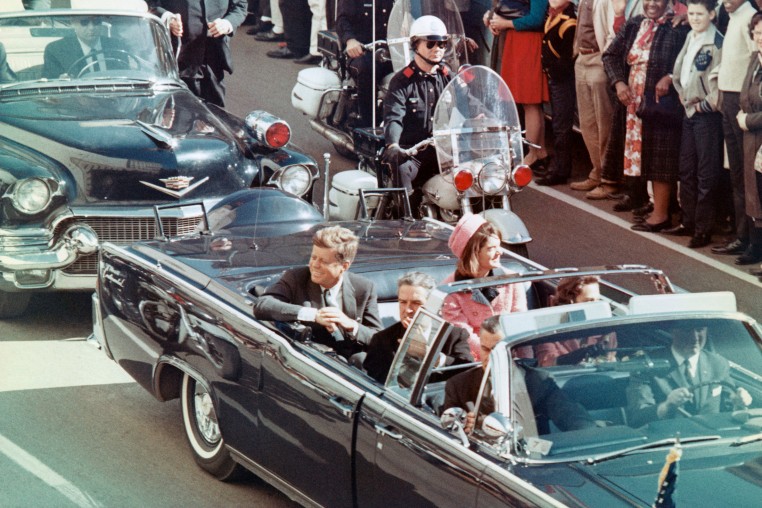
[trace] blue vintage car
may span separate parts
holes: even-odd
[[[243,120],[195,97],[181,81],[166,28],[138,1],[87,2],[88,8],[0,13],[0,271],[0,319],[18,315],[27,307],[31,291],[89,289],[93,288],[99,242],[108,241],[121,245],[154,237],[153,205],[205,200],[209,203],[241,189],[266,186],[278,188],[309,201],[318,170],[313,159],[287,146],[291,131],[286,123],[263,111],[254,111]],[[201,209],[165,214],[164,228],[173,234],[192,231],[202,218]],[[96,30],[103,49],[89,56],[77,57],[77,31],[85,27]]]
[[[199,466],[222,480],[229,480],[248,469],[305,506],[652,506],[660,490],[659,478],[669,451],[682,452],[676,488],[663,490],[661,499],[683,505],[757,506],[760,494],[762,458],[762,331],[752,319],[737,312],[731,293],[678,294],[661,271],[641,266],[549,270],[504,250],[504,276],[456,282],[438,287],[408,328],[384,384],[378,382],[322,344],[315,343],[300,323],[257,321],[251,312],[258,295],[287,269],[308,263],[313,231],[325,225],[318,216],[268,225],[268,211],[287,205],[272,191],[263,189],[226,201],[209,213],[213,229],[181,239],[140,242],[128,247],[105,243],[101,253],[98,290],[93,299],[94,334],[106,353],[160,401],[180,398],[186,439]],[[407,270],[425,270],[441,281],[456,265],[447,245],[451,226],[428,220],[341,222],[360,238],[360,248],[351,270],[375,281],[382,318],[387,324],[397,319],[396,279]],[[442,318],[442,304],[453,294],[510,284],[527,293],[529,311],[502,315],[499,323],[505,339],[492,350],[486,369],[479,363],[441,367],[436,359],[455,327]],[[695,401],[712,399],[711,411],[680,409],[651,420],[640,411],[653,402],[637,390],[649,381],[668,383],[670,338],[678,329],[703,330],[706,348],[724,369],[722,379],[708,379],[699,367]],[[584,274],[604,275],[601,301],[549,308],[548,297],[561,277]],[[445,373],[468,372],[478,389],[473,401],[476,426],[465,433],[462,408],[445,408]],[[572,359],[540,364],[534,353],[555,345],[587,344],[592,347]],[[531,387],[540,378],[555,405]],[[613,281],[616,276],[642,288],[638,294]]]

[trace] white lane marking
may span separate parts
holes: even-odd
[[[38,459],[15,444],[2,435],[0,435],[0,453],[6,456],[21,467],[41,480],[59,492],[79,507],[88,508],[101,506],[89,495],[81,491],[74,485],[43,463]]]
[[[83,338],[79,340],[47,341],[18,341],[0,342],[0,392],[22,390],[95,385],[123,383],[131,383],[135,381],[114,362],[106,357],[104,353],[87,343]]]
[[[618,226],[669,249],[710,266],[715,269],[758,287],[762,286],[757,277],[709,257],[693,249],[685,247],[657,234],[633,231],[630,229],[632,223],[599,209],[576,198],[567,195],[559,191],[543,186],[539,186],[532,182],[531,188],[596,216],[601,219]]]

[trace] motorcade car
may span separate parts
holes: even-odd
[[[106,353],[158,400],[180,399],[185,436],[198,466],[225,481],[248,469],[304,506],[651,506],[659,490],[659,476],[669,451],[681,442],[683,468],[672,495],[678,504],[753,506],[760,495],[762,388],[761,329],[752,319],[736,311],[732,293],[679,294],[661,271],[643,266],[617,266],[592,269],[548,269],[503,249],[504,274],[484,279],[459,281],[437,287],[410,324],[383,385],[342,359],[330,348],[314,342],[303,324],[256,320],[251,310],[259,294],[288,268],[308,263],[313,232],[327,224],[316,217],[285,224],[283,235],[254,213],[279,206],[272,190],[260,189],[260,196],[240,196],[209,211],[211,228],[180,238],[139,242],[127,247],[106,242],[101,252],[97,290],[93,297],[94,335]],[[527,294],[528,310],[499,317],[505,338],[490,353],[486,370],[477,361],[454,369],[477,369],[480,393],[474,403],[477,425],[466,433],[455,408],[444,407],[447,368],[434,361],[455,327],[442,318],[442,305],[451,294],[515,283]],[[433,219],[341,222],[360,238],[360,248],[350,270],[371,279],[377,288],[380,314],[387,325],[397,319],[396,280],[408,270],[424,270],[440,281],[454,269],[455,260],[446,244],[453,227]],[[706,349],[726,358],[726,376],[716,381],[705,379],[697,390],[721,400],[715,412],[705,414],[675,413],[664,419],[637,423],[632,416],[629,383],[665,373],[669,364],[662,354],[676,328],[705,330]],[[544,414],[521,387],[520,372],[531,370],[548,382],[591,423],[584,428],[569,428]],[[603,346],[572,361],[543,366],[513,352],[554,342],[606,336]],[[589,274],[601,275],[601,300],[563,306],[547,305],[559,278]],[[753,401],[739,405],[735,392],[742,387]],[[274,199],[261,207],[258,199]]]
[[[291,130],[285,122],[264,111],[254,111],[243,120],[195,97],[181,81],[168,31],[158,18],[148,13],[145,2],[133,0],[70,0],[71,9],[27,10],[0,13],[0,274],[0,319],[22,314],[33,291],[91,290],[95,280],[98,244],[104,240],[122,245],[155,236],[153,205],[205,200],[209,204],[238,190],[253,187],[275,187],[310,201],[318,169],[314,160],[289,144]],[[166,214],[162,226],[172,234],[192,231],[203,217],[200,209]],[[82,55],[82,36],[100,50]]]

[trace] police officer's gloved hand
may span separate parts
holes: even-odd
[[[382,156],[384,161],[390,164],[398,165],[402,163],[408,159],[408,155],[406,153],[396,142],[386,147]]]

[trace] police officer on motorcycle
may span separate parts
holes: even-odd
[[[348,58],[348,69],[357,86],[359,112],[361,119],[356,127],[363,127],[370,126],[372,122],[373,100],[373,88],[375,84],[372,77],[372,68],[374,61],[374,54],[364,50],[363,45],[374,42],[373,19],[373,5],[376,6],[375,21],[375,38],[380,39],[386,36],[389,17],[395,0],[376,0],[372,2],[355,0],[338,0],[336,24],[336,30],[342,46],[345,50]],[[380,82],[385,76],[393,71],[391,62],[376,62],[376,82]]]
[[[383,157],[385,162],[391,166],[393,172],[397,167],[395,186],[404,186],[411,194],[410,198],[412,211],[417,215],[422,199],[421,185],[438,172],[435,149],[431,145],[410,158],[404,149],[432,136],[434,110],[440,95],[451,78],[451,71],[443,62],[449,37],[445,24],[438,17],[426,15],[415,20],[411,26],[410,35],[411,48],[414,52],[414,57],[410,64],[397,73],[392,79],[384,103],[384,132],[386,147]]]

